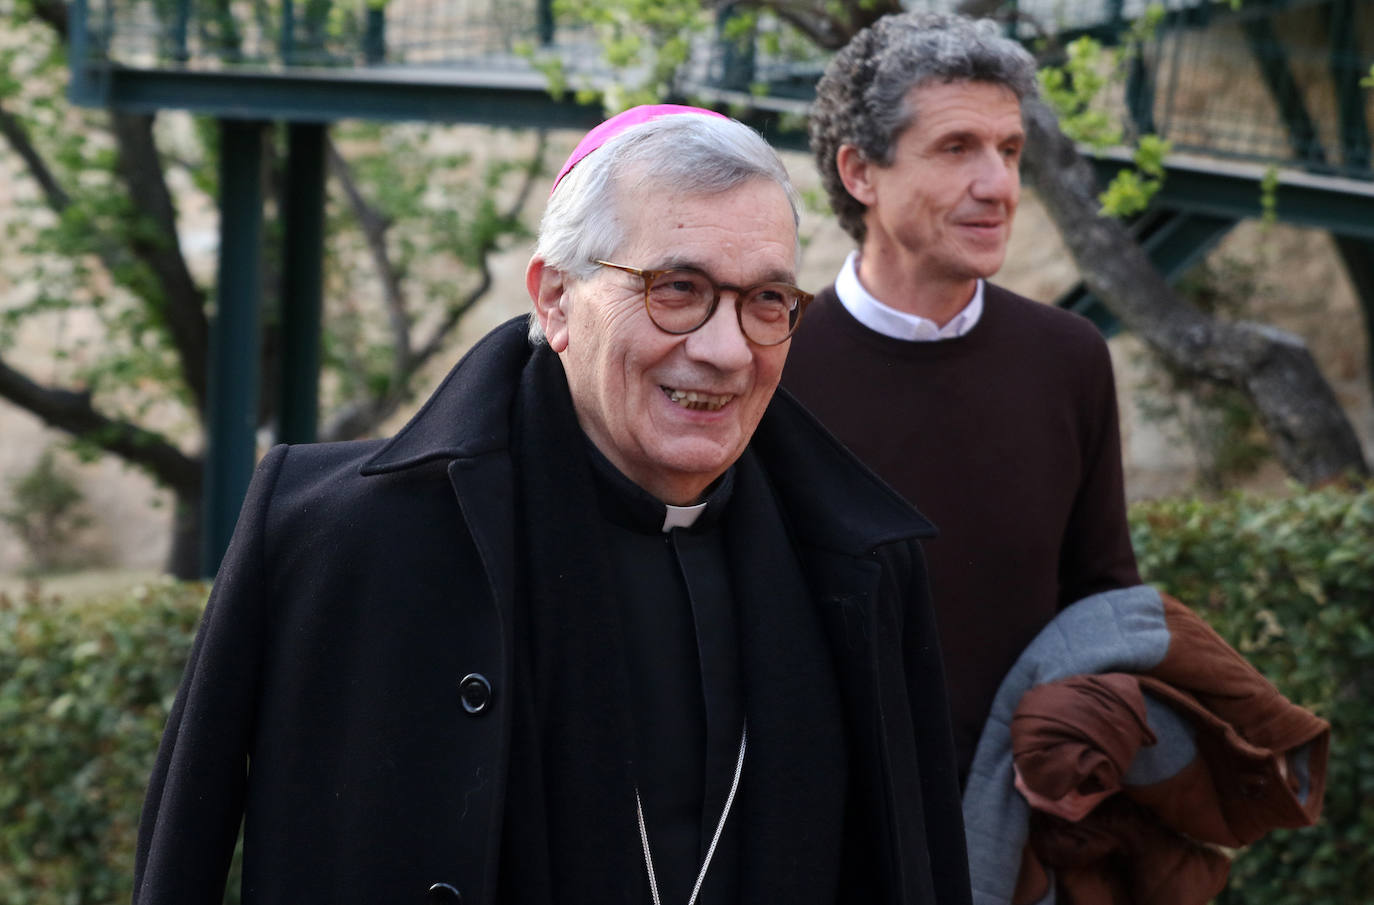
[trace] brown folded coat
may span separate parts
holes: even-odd
[[[1030,836],[1013,900],[1016,905],[1037,902],[1048,890],[1047,867],[1054,868],[1061,905],[1206,905],[1225,885],[1230,859],[1216,847],[1234,848],[1249,844],[1274,828],[1307,826],[1316,821],[1323,800],[1330,724],[1288,700],[1198,616],[1178,601],[1163,595],[1170,642],[1166,657],[1147,673],[1082,675],[1035,687],[1022,697],[1011,726],[1014,763],[1021,783],[1034,794],[1056,802],[1104,792],[1115,793],[1077,822],[1033,810]],[[1124,777],[1139,748],[1157,743],[1146,720],[1145,692],[1184,716],[1195,731],[1196,756],[1171,777],[1145,786],[1128,784]],[[1306,772],[1290,769],[1290,758],[1306,754]]]

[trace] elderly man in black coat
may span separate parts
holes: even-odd
[[[259,466],[167,725],[140,826],[135,905],[218,903],[239,828],[243,826],[243,900],[252,905],[436,902],[513,905],[580,903],[869,903],[961,905],[969,900],[967,870],[944,681],[918,540],[932,528],[776,389],[791,337],[810,297],[795,287],[797,199],[778,157],[746,126],[699,109],[661,106],[630,110],[588,133],[556,181],[526,278],[534,313],[493,330],[460,362],[411,422],[390,440],[275,448]]]

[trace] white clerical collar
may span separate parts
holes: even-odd
[[[707,508],[707,501],[689,506],[677,506],[665,503],[666,511],[664,522],[661,531],[666,533],[677,527],[687,528],[692,526]]]
[[[855,250],[849,254],[835,282],[835,291],[841,303],[858,321],[876,332],[893,338],[910,341],[938,341],[962,336],[972,330],[980,318],[983,310],[984,283],[982,279],[977,280],[974,294],[966,306],[953,318],[942,327],[929,319],[892,308],[875,298],[860,282],[857,272],[859,252]]]

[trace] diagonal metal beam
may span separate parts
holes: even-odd
[[[1330,70],[1336,97],[1345,167],[1354,170],[1371,168],[1371,136],[1365,110],[1365,89],[1361,87],[1361,49],[1358,13],[1355,0],[1336,0],[1331,11],[1330,34]]]
[[[1276,32],[1272,17],[1246,19],[1240,24],[1249,49],[1261,74],[1261,78],[1279,110],[1280,117],[1286,127],[1291,152],[1296,160],[1323,166],[1329,161],[1320,139],[1317,126],[1308,110],[1299,84],[1293,72],[1288,56],[1287,48]]]
[[[1204,214],[1192,214],[1159,209],[1148,215],[1141,223],[1137,237],[1158,270],[1171,282],[1204,256],[1238,221],[1234,218]],[[1121,329],[1118,320],[1103,303],[1080,282],[1057,300],[1056,305],[1088,317],[1106,337],[1114,335]]]

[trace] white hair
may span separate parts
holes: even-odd
[[[578,162],[555,187],[541,221],[534,254],[549,265],[576,279],[586,279],[596,270],[595,259],[611,257],[627,240],[620,204],[642,197],[647,203],[656,192],[714,195],[756,179],[770,179],[784,190],[792,210],[795,227],[800,221],[800,199],[778,155],[757,132],[735,120],[697,114],[671,114],[629,127]],[[546,340],[536,313],[530,314],[530,340],[537,344]]]

